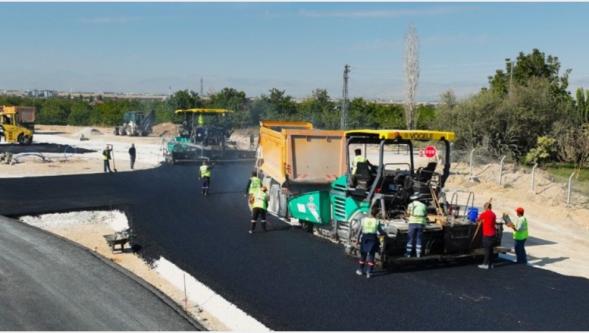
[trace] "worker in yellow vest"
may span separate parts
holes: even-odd
[[[365,158],[367,157],[362,156],[362,152],[361,149],[357,148],[359,149],[355,149],[355,155],[352,161],[352,175],[354,175],[356,174],[357,166],[358,163],[362,163],[367,162],[370,166],[370,162]]]
[[[267,193],[267,187],[263,186],[257,190],[254,194],[254,200],[252,206],[251,228],[248,233],[252,235],[255,230],[258,217],[261,221],[262,230],[265,232],[267,231],[266,226],[266,214],[268,205],[268,201],[269,197]]]
[[[427,206],[418,200],[418,196],[414,194],[410,199],[412,202],[408,206],[407,210],[408,222],[408,234],[406,248],[405,257],[411,257],[412,252],[415,251],[415,256],[420,259],[422,252],[422,238],[423,230],[427,223]]]
[[[255,169],[253,172],[252,170],[252,175],[248,181],[245,194],[247,196],[248,200],[248,205],[251,211],[252,205],[254,201],[254,194],[260,189],[262,185],[262,181],[261,180],[257,175],[257,171]]]
[[[379,235],[384,236],[385,232],[382,230],[382,226],[379,220],[374,217],[378,211],[378,207],[373,207],[371,214],[361,219],[361,231],[358,237],[360,252],[359,267],[356,271],[356,274],[361,276],[366,273],[366,278],[370,278],[372,276],[374,267],[374,258],[376,253],[379,249],[380,242],[378,236]],[[367,265],[367,269],[365,271],[365,265]]]
[[[202,193],[205,197],[208,195],[209,185],[210,187],[211,170],[206,160],[205,159],[199,169],[200,171],[200,178],[202,182]]]
[[[517,220],[515,224],[511,222],[508,223],[508,226],[514,230],[513,236],[514,240],[514,247],[516,255],[516,263],[521,264],[527,264],[527,256],[525,248],[525,243],[528,237],[528,223],[527,219],[524,215],[524,209],[521,207],[516,208]]]

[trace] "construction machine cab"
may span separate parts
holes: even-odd
[[[185,140],[188,140],[193,143],[200,143],[204,145],[224,146],[225,141],[231,134],[224,119],[227,113],[234,112],[230,110],[223,109],[191,108],[193,109],[179,109],[174,112],[177,114],[182,114],[184,117],[179,130],[179,136]],[[210,124],[207,125],[205,117],[209,117]]]
[[[348,194],[358,199],[369,202],[370,206],[378,205],[381,209],[381,218],[396,218],[402,215],[410,201],[410,197],[414,195],[421,201],[428,204],[432,201],[432,197],[438,194],[449,175],[450,169],[450,141],[454,140],[455,134],[451,132],[412,130],[355,130],[346,132],[347,155],[348,167],[347,173],[348,185]],[[438,147],[432,151],[443,150],[444,155],[441,159],[443,163],[442,170],[436,172],[439,162],[437,155],[429,157],[422,156],[425,143]],[[362,152],[365,162],[356,162],[355,173],[352,168],[353,154],[359,148]]]

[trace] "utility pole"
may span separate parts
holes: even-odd
[[[200,79],[200,97],[203,97],[204,93],[204,81],[202,77]]]
[[[343,79],[344,79],[343,90],[342,102],[341,113],[341,121],[340,125],[341,129],[347,129],[347,122],[348,100],[348,84],[349,80],[350,66],[346,64],[344,68]]]

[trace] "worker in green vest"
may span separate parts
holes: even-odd
[[[252,175],[248,181],[246,188],[246,192],[245,194],[248,198],[248,205],[251,211],[254,198],[254,194],[260,189],[262,185],[262,181],[261,180],[257,175],[257,171],[253,169],[252,174]]]
[[[253,198],[254,198],[252,206],[251,228],[248,233],[252,235],[255,230],[258,217],[261,221],[262,230],[265,232],[267,231],[266,226],[266,215],[268,204],[269,197],[267,193],[267,189],[264,185],[254,193]]]
[[[524,215],[524,210],[521,206],[516,209],[517,219],[515,223],[509,222],[507,226],[514,230],[513,236],[514,240],[514,247],[516,255],[516,263],[521,264],[527,264],[527,256],[525,248],[525,243],[528,237],[528,223],[527,219]]]
[[[356,271],[356,274],[361,276],[366,273],[366,278],[370,278],[373,273],[374,265],[374,260],[375,254],[379,249],[380,241],[379,243],[378,235],[385,236],[380,220],[376,219],[375,217],[378,212],[378,207],[373,206],[371,214],[361,219],[361,231],[358,237],[360,252],[359,267]],[[367,269],[365,271],[365,265],[367,265]]]
[[[200,171],[200,178],[202,182],[202,194],[207,197],[210,184],[211,172],[210,166],[208,164],[206,160],[203,160],[202,164],[199,169]]]
[[[407,206],[408,226],[408,234],[406,248],[405,257],[411,257],[412,252],[415,251],[415,255],[417,258],[421,257],[422,247],[422,238],[423,230],[427,222],[427,207],[425,204],[418,200],[418,194],[415,194],[409,199],[413,201]]]

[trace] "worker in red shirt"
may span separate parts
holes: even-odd
[[[477,267],[484,269],[489,269],[493,268],[493,247],[495,242],[496,232],[496,215],[492,210],[492,206],[490,202],[486,202],[483,207],[484,207],[484,212],[478,217],[477,222],[482,225],[482,245],[484,249],[484,260],[482,264]]]

